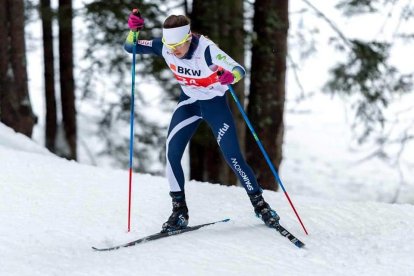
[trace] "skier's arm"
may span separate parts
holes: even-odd
[[[235,61],[228,55],[223,51],[215,45],[211,45],[206,49],[205,56],[208,65],[214,65],[219,66],[228,71],[229,71],[233,74],[234,78],[233,84],[241,80],[245,75],[245,70],[240,64]]]
[[[136,49],[136,53],[139,54],[152,54],[160,56],[162,56],[162,49],[163,45],[161,39],[159,38],[155,38],[151,40],[137,40]],[[134,44],[133,40],[134,32],[130,31],[126,39],[124,44],[124,48],[127,52],[132,53],[133,51]]]

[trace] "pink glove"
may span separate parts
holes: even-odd
[[[144,26],[144,19],[143,19],[138,11],[138,9],[134,9],[134,11],[129,15],[128,22],[128,26],[131,30],[135,31],[136,30],[141,30]]]
[[[234,82],[234,75],[230,71],[223,69],[222,69],[218,71],[218,80],[222,85],[226,85],[231,84]]]

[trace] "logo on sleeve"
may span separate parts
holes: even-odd
[[[217,53],[216,58],[217,60],[221,61],[226,64],[230,66],[235,66],[236,64],[232,61],[227,60],[227,56],[226,55],[218,54]]]
[[[138,40],[137,43],[144,46],[152,47],[152,40]]]
[[[217,54],[216,58],[219,60],[226,60],[227,56],[219,54]]]

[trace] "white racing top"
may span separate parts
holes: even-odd
[[[216,44],[201,34],[198,46],[190,59],[181,59],[177,57],[166,47],[162,47],[162,54],[168,66],[172,71],[182,88],[185,94],[190,97],[199,100],[205,100],[210,99],[216,96],[223,96],[228,89],[227,85],[222,85],[218,82],[217,69],[220,67],[230,71],[237,66],[244,68],[232,59],[232,58],[220,49],[218,48]],[[205,59],[205,51],[208,46],[210,46],[210,52],[213,65],[209,67]]]

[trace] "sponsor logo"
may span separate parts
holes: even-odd
[[[237,159],[235,158],[231,158],[232,164],[235,170],[238,172],[242,179],[245,185],[249,191],[252,191],[253,189],[253,187],[250,180],[247,175],[242,169],[238,163]]]
[[[138,39],[137,44],[145,46],[152,47],[152,40],[139,40]]]
[[[219,60],[226,60],[227,56],[219,54],[217,54],[216,58]]]
[[[181,66],[177,66],[174,64],[170,63],[169,67],[170,67],[171,70],[180,74],[182,74],[192,76],[201,76],[201,70],[195,70],[187,68]]]
[[[216,59],[221,61],[230,66],[235,66],[235,63],[231,61],[229,61],[228,62],[227,57],[226,55],[218,54],[216,55]]]
[[[179,220],[178,225],[180,225],[180,226],[185,224],[186,220],[183,215],[184,214],[180,214],[179,216]]]
[[[177,71],[178,73],[191,76],[201,76],[201,70],[195,70],[178,66]]]
[[[180,230],[168,231],[167,233],[169,236],[172,235],[180,234],[183,230],[184,229],[178,229]]]
[[[225,123],[223,123],[223,127],[219,129],[217,137],[217,143],[220,145],[221,140],[223,136],[224,136],[226,132],[229,128],[229,127],[230,126]]]

